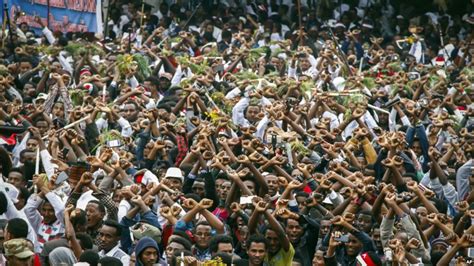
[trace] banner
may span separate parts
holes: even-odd
[[[49,0],[49,27],[51,31],[60,31],[64,33],[71,32],[102,32],[101,0]],[[48,0],[8,0],[8,10],[11,21],[19,11],[25,13],[17,19],[17,24],[26,23],[31,27],[40,31],[41,26],[35,22],[35,16],[39,16],[46,27],[48,24],[47,18],[48,14]]]

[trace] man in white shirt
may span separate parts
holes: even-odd
[[[100,229],[99,236],[100,242],[99,246],[100,250],[98,254],[101,258],[104,257],[115,257],[121,260],[123,265],[129,265],[130,261],[130,256],[122,250],[120,248],[120,240],[122,232],[122,228],[120,224],[113,220],[106,220],[103,224],[102,228]]]

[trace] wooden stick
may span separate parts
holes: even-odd
[[[62,132],[60,131],[68,129],[88,119],[89,117],[89,115],[88,115],[84,117],[65,126],[57,131],[55,132],[57,133]],[[42,137],[43,140],[47,139],[48,136],[44,136],[46,137]]]

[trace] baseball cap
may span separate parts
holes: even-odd
[[[25,259],[34,255],[34,252],[29,248],[29,244],[27,240],[19,238],[15,239],[12,239],[8,241],[4,242],[5,257],[6,256],[14,256],[21,259]]]

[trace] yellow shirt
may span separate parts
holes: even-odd
[[[270,260],[268,253],[265,258],[265,262],[264,265],[275,266],[290,266],[292,263],[293,258],[295,254],[295,250],[291,244],[290,242],[290,247],[288,251],[286,251],[282,248],[280,249],[276,255],[274,255]]]

